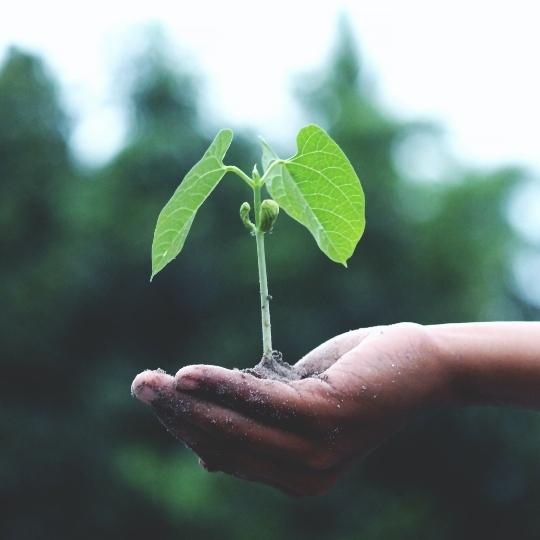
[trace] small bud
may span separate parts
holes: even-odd
[[[255,179],[259,179],[260,177],[260,175],[258,171],[257,164],[255,164],[253,168],[252,174],[252,178]]]
[[[279,212],[279,205],[273,199],[267,199],[262,202],[260,209],[260,222],[259,227],[262,232],[270,232],[278,216]]]
[[[251,233],[255,233],[255,225],[250,221],[249,216],[251,208],[250,207],[249,203],[245,202],[241,204],[240,211],[240,217],[244,225]]]

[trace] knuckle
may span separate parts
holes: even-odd
[[[401,322],[390,326],[391,329],[396,332],[402,337],[406,338],[409,346],[413,350],[418,352],[432,350],[434,347],[433,339],[425,326],[417,323],[407,322]]]
[[[424,327],[419,323],[403,321],[404,322],[393,323],[395,324],[389,325],[394,328],[413,329],[420,329]]]
[[[421,337],[427,332],[424,326],[418,323],[410,322],[400,322],[393,324],[388,327],[393,330],[405,333],[411,336],[416,336]]]

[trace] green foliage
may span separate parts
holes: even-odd
[[[39,59],[13,50],[0,69],[0,237],[1,263],[0,358],[1,369],[0,538],[10,540],[181,538],[339,540],[502,539],[537,540],[540,527],[540,459],[540,427],[537,414],[499,408],[433,414],[410,425],[372,454],[364,465],[353,468],[327,497],[293,501],[265,487],[199,469],[196,458],[165,432],[150,413],[131,400],[128,387],[136,372],[160,366],[172,374],[183,365],[199,362],[246,368],[256,362],[258,319],[246,314],[256,310],[257,271],[251,248],[236,212],[246,192],[243,182],[219,183],[184,248],[184,264],[147,287],[147,253],[156,214],[209,144],[203,110],[193,111],[198,89],[186,73],[176,73],[150,55],[141,61],[149,73],[133,82],[130,127],[125,148],[106,166],[82,171],[68,153],[68,128],[55,82]],[[393,162],[397,146],[418,127],[389,118],[373,101],[347,34],[341,31],[341,44],[322,74],[303,76],[301,103],[341,146],[365,179],[369,231],[345,272],[326,258],[293,221],[279,218],[279,237],[268,254],[272,272],[275,321],[281,348],[291,362],[326,339],[349,328],[408,320],[426,323],[487,319],[538,319],[540,312],[514,291],[510,269],[521,240],[505,219],[509,189],[519,189],[523,175],[517,170],[470,171],[464,166],[435,184],[415,182]],[[259,152],[240,129],[226,157],[248,171]]]
[[[267,200],[262,202],[260,230],[264,232],[270,231],[277,217],[280,205],[293,218],[308,228],[322,251],[332,260],[346,265],[363,233],[365,227],[364,196],[360,182],[351,164],[341,149],[323,129],[315,125],[309,125],[300,130],[297,137],[298,153],[288,160],[280,160],[263,140],[263,159],[265,175],[260,179],[255,165],[252,180],[236,167],[226,167],[222,161],[232,140],[232,130],[221,130],[204,156],[189,172],[158,217],[152,248],[152,278],[179,254],[182,249],[196,213],[228,170],[237,174],[253,187],[257,183],[264,184],[277,203]],[[241,219],[249,229],[248,217],[250,208],[243,205],[241,209]]]
[[[263,141],[263,167],[268,173],[267,187],[272,196],[289,215],[308,228],[322,251],[332,260],[346,265],[346,261],[351,257],[365,227],[364,206],[364,196],[360,182],[351,164],[341,149],[323,129],[315,125],[308,125],[300,131],[297,137],[298,152],[295,156],[272,166],[279,159],[267,144]]]
[[[158,218],[152,246],[152,272],[151,279],[181,252],[197,211],[227,172],[222,161],[232,141],[233,135],[232,130],[224,129],[219,132],[201,160],[189,171],[185,178],[161,212]]]
[[[251,178],[237,167],[224,165],[223,160],[232,140],[232,130],[221,130],[203,157],[189,172],[158,217],[152,248],[152,278],[179,254],[183,247],[197,211],[215,188],[227,171],[235,173],[252,189],[254,200],[255,224],[249,220],[250,206],[246,201],[240,206],[240,217],[245,227],[255,236],[259,274],[263,344],[263,355],[269,355],[272,351],[270,313],[264,235],[271,231],[279,213],[279,202],[291,216],[309,229],[321,249],[329,258],[346,266],[346,261],[352,254],[363,232],[365,226],[363,190],[352,166],[341,149],[321,127],[310,125],[300,130],[297,138],[298,154],[289,160],[279,160],[267,145],[263,142],[263,162],[265,173],[261,179],[255,164]],[[276,200],[268,199],[261,202],[261,189],[265,185]]]

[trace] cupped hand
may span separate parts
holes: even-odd
[[[447,375],[438,357],[436,345],[426,328],[412,323],[401,324],[356,330],[338,336],[318,347],[296,364],[313,375],[291,383],[262,379],[243,372],[210,365],[194,365],[181,368],[174,378],[160,370],[143,372],[135,378],[131,389],[135,396],[152,407],[167,430],[198,454],[201,464],[209,471],[223,471],[241,478],[267,483],[291,495],[315,495],[325,492],[347,468],[353,460],[366,454],[397,429],[416,411],[445,398]]]

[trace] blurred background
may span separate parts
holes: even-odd
[[[145,8],[125,3],[86,6],[17,2],[0,21],[0,366],[0,538],[7,540],[157,538],[286,539],[537,539],[540,531],[540,415],[525,411],[491,408],[436,412],[418,419],[372,454],[326,496],[294,501],[268,488],[200,470],[195,458],[161,429],[149,410],[129,397],[130,384],[137,371],[158,366],[172,373],[183,365],[200,362],[247,368],[259,359],[261,347],[255,248],[236,214],[247,193],[241,181],[227,176],[201,211],[181,257],[149,284],[151,239],[158,212],[220,127],[232,126],[237,134],[226,161],[249,171],[260,158],[255,136],[260,133],[285,156],[294,154],[294,134],[304,123],[319,122],[341,144],[362,179],[367,201],[367,230],[347,270],[323,257],[305,229],[282,216],[267,244],[275,344],[291,362],[333,335],[360,326],[407,321],[426,323],[485,320],[540,319],[540,231],[539,76],[534,63],[540,44],[530,3],[518,2],[503,10],[489,3],[440,9],[418,0],[401,7],[386,1],[359,7],[348,1],[318,9],[305,2],[257,6],[235,1],[219,7],[202,0],[189,8],[158,1]]]

